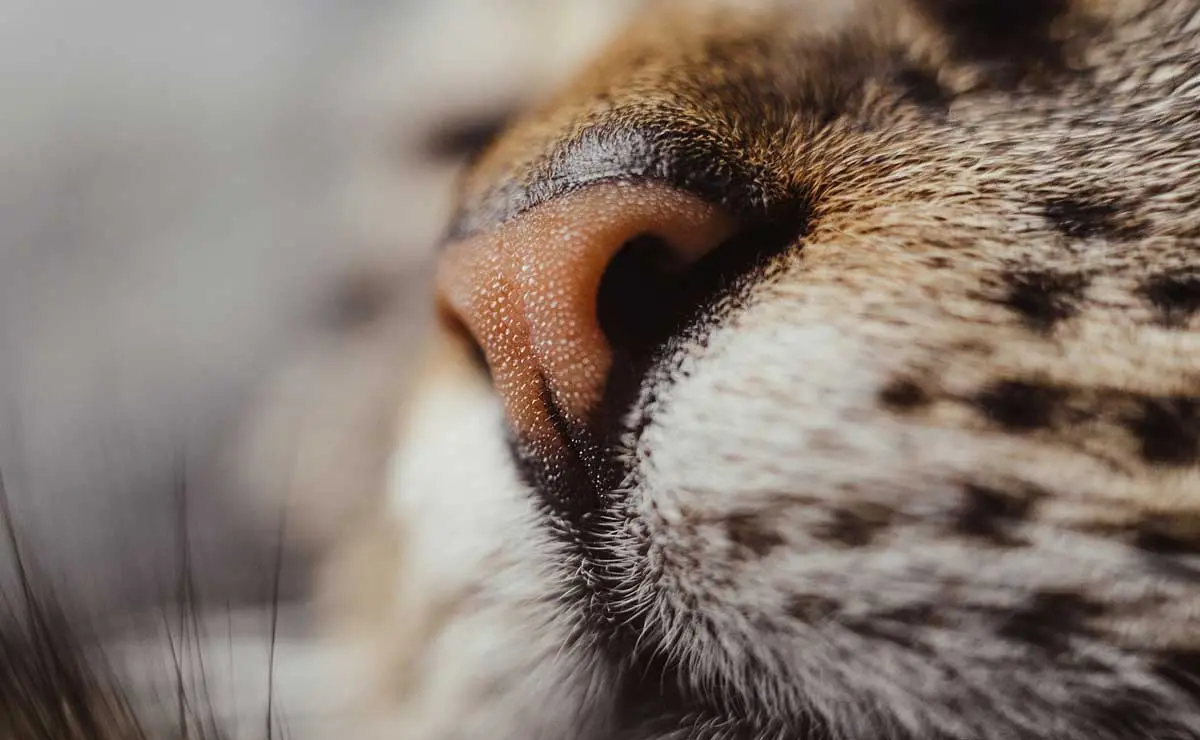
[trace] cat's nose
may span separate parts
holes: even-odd
[[[694,196],[659,184],[603,183],[564,195],[535,207],[490,230],[448,245],[441,258],[437,283],[439,303],[444,315],[464,327],[483,351],[496,389],[503,399],[515,432],[525,440],[546,442],[563,436],[563,423],[570,429],[586,426],[602,395],[613,361],[614,329],[602,320],[600,308],[602,284],[611,285],[605,302],[627,308],[654,304],[635,292],[653,285],[635,279],[609,280],[606,274],[616,269],[624,246],[650,241],[678,265],[688,265],[728,237],[734,222],[722,210]],[[634,324],[658,318],[625,311],[625,322]],[[639,270],[642,262],[625,260],[623,270]]]

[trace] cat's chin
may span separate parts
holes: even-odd
[[[594,649],[576,640],[579,624],[573,610],[562,608],[566,585],[560,573],[561,546],[543,532],[531,493],[519,477],[504,432],[506,427],[499,401],[470,369],[436,351],[408,405],[389,465],[378,510],[336,549],[321,583],[334,639],[352,650],[381,691],[369,694],[368,731],[382,737],[479,737],[512,738],[573,736],[608,712],[602,691],[604,668]]]

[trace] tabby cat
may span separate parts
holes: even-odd
[[[320,591],[333,644],[354,678],[346,737],[446,740],[495,739],[1200,740],[1200,4],[1193,0],[686,0],[652,3],[583,73],[532,108],[480,154],[463,180],[438,261],[425,363],[411,387],[371,385],[379,424],[355,428],[352,448],[380,450],[349,479],[368,494],[350,496],[333,473],[297,501],[321,507],[303,529],[330,552]],[[386,302],[353,331],[380,347],[389,339]],[[115,722],[99,734],[61,737],[125,737]]]

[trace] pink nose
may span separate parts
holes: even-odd
[[[463,325],[482,349],[514,430],[525,439],[545,442],[557,436],[550,416],[552,409],[573,424],[586,424],[600,399],[612,363],[613,351],[598,319],[597,300],[606,269],[625,244],[636,237],[653,235],[684,263],[698,258],[729,236],[734,222],[721,209],[680,191],[658,184],[604,183],[568,194],[531,209],[494,229],[449,245],[441,260],[437,282],[440,305]]]

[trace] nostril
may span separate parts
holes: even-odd
[[[685,259],[665,240],[652,234],[639,235],[628,241],[614,257],[602,278],[597,299],[597,311],[599,323],[615,354],[644,361],[654,349],[677,334],[703,310],[744,275],[767,263],[773,257],[797,244],[802,236],[805,224],[800,221],[764,221],[744,225],[726,239],[693,259]]]
[[[628,241],[613,258],[602,277],[597,298],[597,316],[602,331],[616,354],[641,355],[671,335],[685,308],[681,303],[680,277],[687,267],[664,239],[650,234],[642,234]]]
[[[497,391],[503,399],[516,432],[523,436],[543,440],[561,438],[562,429],[586,426],[601,397],[617,348],[636,351],[658,340],[678,319],[676,275],[680,267],[700,260],[732,232],[732,220],[719,208],[688,194],[657,184],[608,183],[595,185],[538,206],[485,233],[446,246],[438,269],[439,300],[482,348]]]

